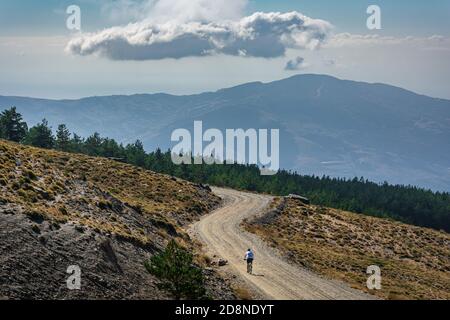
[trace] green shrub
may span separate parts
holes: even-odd
[[[161,281],[158,286],[162,289],[169,291],[178,301],[182,298],[193,299],[200,299],[205,297],[206,291],[204,287],[202,271],[193,264],[193,255],[183,248],[176,241],[171,240],[165,250],[161,253],[152,257],[145,265],[148,272],[157,277]]]
[[[34,224],[31,228],[33,231],[34,232],[38,234],[42,233],[41,232],[39,226],[35,225]]]
[[[111,209],[113,204],[108,201],[106,201],[100,200],[97,204],[98,207],[103,210]]]
[[[25,176],[30,180],[36,180],[38,179],[34,172],[30,171],[31,170],[27,170],[24,172],[24,176]]]
[[[20,189],[21,186],[20,185],[16,180],[15,182],[13,182],[11,187],[12,187],[13,190],[17,190]]]

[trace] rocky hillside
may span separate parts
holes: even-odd
[[[404,224],[385,219],[376,218],[333,209],[304,204],[300,200],[285,198],[277,198],[272,204],[272,208],[267,214],[252,221],[244,222],[245,228],[261,237],[272,246],[278,249],[289,260],[328,278],[342,280],[354,287],[387,299],[450,299],[450,234]],[[368,290],[366,284],[367,277],[366,270],[369,265],[376,265],[381,268],[382,284],[381,290]]]
[[[219,204],[220,199],[214,195],[205,187],[103,158],[96,158],[22,146],[0,140],[0,298],[13,299],[161,299],[170,298],[156,287],[157,279],[147,273],[143,265],[144,261],[165,247],[169,239],[175,238],[187,247],[193,249],[194,244],[183,230],[185,225],[195,220]],[[234,298],[233,294],[214,271],[208,270],[206,276],[209,296],[216,298]],[[66,281],[69,276],[66,269],[72,265],[79,265],[82,273],[82,290],[68,290]]]

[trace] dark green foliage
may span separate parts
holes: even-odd
[[[84,147],[83,151],[87,154],[93,156],[99,156],[101,153],[101,147],[103,140],[100,136],[99,133],[95,132],[94,134],[88,137],[84,143]]]
[[[70,151],[70,133],[65,124],[60,124],[58,127],[56,134],[56,144],[55,146],[57,150],[63,151],[67,152]]]
[[[70,151],[76,153],[82,153],[83,151],[84,140],[81,137],[74,133],[73,136],[73,137],[70,141]]]
[[[0,115],[0,138],[16,142],[21,142],[27,134],[28,128],[26,123],[22,119],[21,114],[17,113],[16,109],[17,108],[13,107],[9,109],[4,111]]]
[[[203,277],[201,269],[197,267],[193,264],[193,256],[185,249],[178,245],[176,241],[171,240],[165,250],[161,253],[152,257],[145,265],[148,272],[155,276],[161,281],[159,285],[161,289],[169,291],[177,301],[183,298],[190,299],[200,299],[205,297],[205,290],[203,282]]]
[[[143,167],[145,165],[146,157],[147,156],[144,150],[143,143],[139,140],[137,140],[134,144],[130,144],[126,146],[125,150],[125,154],[126,160],[129,163],[134,165]]]
[[[43,119],[41,123],[31,128],[25,138],[23,143],[37,147],[50,149],[54,147],[55,140],[52,133],[51,129],[48,125],[47,120]]]

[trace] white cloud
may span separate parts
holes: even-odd
[[[68,44],[65,50],[73,54],[85,56],[94,54],[107,57],[114,60],[151,60],[169,58],[181,58],[191,56],[203,56],[215,54],[223,54],[237,56],[263,57],[268,58],[284,56],[286,50],[291,48],[298,49],[317,49],[330,35],[332,27],[330,23],[322,20],[309,18],[297,12],[281,13],[277,12],[267,13],[258,12],[246,17],[236,20],[205,21],[206,17],[212,18],[215,14],[209,15],[210,9],[214,11],[218,8],[204,7],[205,1],[193,1],[198,4],[197,9],[187,12],[181,16],[177,15],[178,10],[188,9],[187,2],[179,0],[159,2],[162,7],[155,6],[150,16],[156,15],[159,19],[146,19],[140,22],[129,24],[125,26],[109,28],[96,33],[84,34],[75,37]],[[179,9],[172,11],[172,18],[158,23],[163,16],[168,2],[179,5]],[[231,10],[227,16],[233,16],[236,10]]]

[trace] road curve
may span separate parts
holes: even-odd
[[[231,271],[250,287],[257,290],[260,296],[266,299],[281,300],[291,300],[330,299],[349,300],[374,299],[374,297],[349,287],[341,282],[325,279],[311,272],[286,262],[274,249],[270,248],[257,237],[243,230],[240,226],[242,220],[259,214],[267,207],[272,198],[268,196],[258,194],[246,193],[228,189],[214,188],[214,192],[224,199],[224,205],[191,226],[190,233],[203,242],[210,253],[215,254],[224,259],[228,260]],[[247,248],[252,248],[255,252],[254,275],[247,275],[244,254]]]

